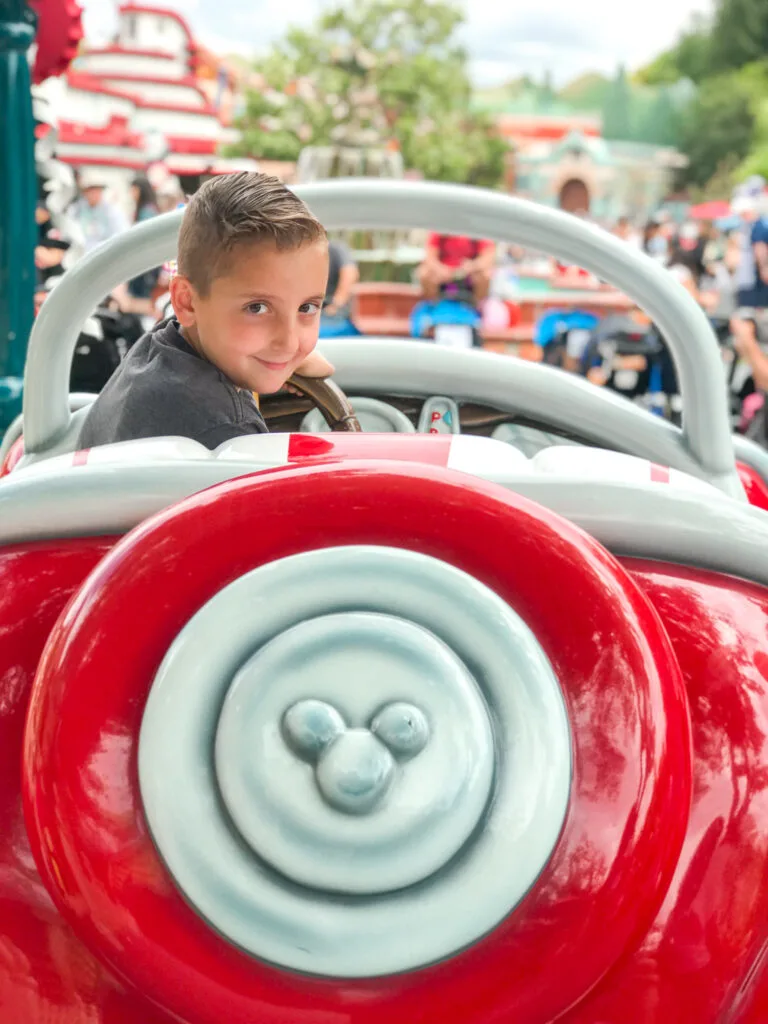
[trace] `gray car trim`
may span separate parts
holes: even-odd
[[[449,394],[460,401],[482,403],[535,422],[543,428],[562,432],[588,443],[645,458],[706,480],[726,493],[743,500],[743,491],[737,479],[735,487],[730,473],[715,475],[702,466],[686,447],[681,429],[610,391],[597,388],[583,378],[536,363],[490,353],[443,348],[429,343],[396,339],[330,339],[323,342],[323,352],[335,367],[334,379],[345,390],[406,395]]]
[[[495,479],[498,483],[537,502],[576,523],[615,554],[653,559],[725,573],[768,586],[768,512],[715,494],[700,494],[665,485],[578,481],[531,473]],[[0,482],[0,545],[79,536],[115,535],[126,532],[149,516],[211,485],[255,472],[253,463],[207,460],[199,462],[185,461],[140,466],[105,465],[68,468],[25,478],[23,471]]]

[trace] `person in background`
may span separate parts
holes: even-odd
[[[699,290],[698,265],[696,255],[693,250],[687,249],[677,239],[671,248],[667,263],[667,268],[675,279],[682,285],[698,303],[700,299]]]
[[[488,240],[476,240],[465,236],[443,235],[432,233],[428,238],[424,259],[417,272],[417,277],[426,300],[435,300],[446,292],[450,286],[457,286],[470,292],[476,305],[487,297],[495,264],[496,244]]]
[[[87,254],[100,245],[129,227],[128,220],[118,206],[105,198],[106,181],[98,172],[87,170],[80,172],[78,182],[81,195],[74,203],[72,211],[82,230],[84,237],[84,254]]]
[[[617,219],[613,232],[614,235],[631,245],[639,248],[642,244],[642,238],[636,230],[628,216],[624,215]]]
[[[657,218],[651,218],[646,224],[643,231],[642,248],[644,252],[652,258],[662,263],[666,263],[668,256],[668,242],[662,230],[662,226],[661,221]]]
[[[152,297],[157,287],[161,268],[152,268],[115,289],[113,293],[120,309],[125,313],[131,313],[143,316],[153,316],[155,312]],[[143,174],[132,179],[130,191],[134,206],[133,225],[137,224],[157,216],[159,212],[155,192],[149,180]]]
[[[184,203],[184,196],[176,176],[170,177],[159,186],[156,191],[158,209],[160,213],[164,213],[171,212]]]
[[[732,205],[733,212],[741,216],[743,223],[740,234],[741,250],[735,276],[737,291],[737,310],[730,321],[735,350],[750,366],[755,386],[761,392],[768,392],[768,357],[760,346],[768,344],[768,220],[764,216],[764,200],[761,191],[738,195]],[[754,438],[768,447],[768,418],[763,414],[760,419],[760,437]]]
[[[765,215],[766,211],[765,199],[761,194],[747,193],[735,196],[732,206],[732,211],[741,218],[741,226],[736,233],[738,241],[738,256],[732,257],[737,290],[737,299],[739,306],[749,309],[768,309],[768,219]]]
[[[712,321],[716,323],[729,322],[736,309],[736,299],[734,278],[727,261],[729,239],[721,237],[716,231],[710,231],[703,249],[702,254],[703,273],[700,279],[700,302]]]
[[[140,175],[132,179],[130,191],[134,206],[134,213],[133,224],[138,223],[156,216],[159,211],[155,190],[146,176]]]
[[[38,240],[35,249],[35,264],[37,277],[36,286],[36,292],[44,292],[48,280],[63,273],[62,263],[66,253],[70,247],[70,243],[55,226],[44,199],[40,198],[37,205],[35,215],[38,232]]]
[[[732,205],[733,212],[742,217],[742,227],[740,231],[741,249],[739,264],[736,270],[737,298],[741,307],[768,309],[768,220],[764,216],[762,195],[747,194],[736,197]]]
[[[360,277],[359,270],[350,249],[345,243],[338,241],[330,241],[329,246],[329,272],[326,292],[323,308],[323,316],[341,319],[349,319],[351,311],[351,302],[354,289]]]

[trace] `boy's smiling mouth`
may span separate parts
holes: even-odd
[[[266,368],[273,371],[279,371],[284,369],[290,365],[290,360],[281,362],[271,361],[256,356],[255,359]]]

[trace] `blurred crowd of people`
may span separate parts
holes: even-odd
[[[768,357],[760,346],[768,344],[768,196],[763,179],[754,179],[734,195],[730,207],[730,216],[719,223],[706,220],[689,220],[680,225],[663,215],[650,219],[640,233],[625,217],[615,226],[614,233],[661,263],[703,308],[715,325],[728,324],[734,351],[749,365],[757,388],[761,391],[768,389]]]
[[[76,196],[61,216],[55,217],[50,212],[45,182],[40,182],[36,215],[38,235],[35,253],[37,310],[64,271],[103,243],[135,224],[176,208],[184,199],[178,180],[171,177],[157,190],[145,175],[137,175],[130,184],[131,215],[107,196],[108,182],[99,172],[85,169],[75,175]],[[151,316],[154,312],[153,296],[164,287],[163,268],[156,268],[122,285],[113,292],[113,301],[123,312]]]

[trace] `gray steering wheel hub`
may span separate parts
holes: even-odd
[[[284,632],[254,654],[236,676],[224,702],[216,737],[216,773],[224,802],[239,831],[251,848],[277,871],[299,883],[329,892],[370,894],[395,890],[418,882],[440,869],[462,848],[477,825],[489,798],[494,771],[493,740],[488,714],[480,692],[465,667],[441,641],[421,627],[384,614],[342,613],[310,620]]]
[[[414,969],[455,954],[497,926],[524,896],[551,856],[568,807],[571,764],[570,734],[561,691],[548,660],[527,625],[496,593],[451,565],[414,552],[371,546],[353,546],[308,552],[261,566],[225,587],[194,615],[172,644],[153,682],[142,724],[139,749],[140,789],[152,835],[171,876],[192,906],[226,939],[259,958],[287,968],[332,977],[376,976]]]

